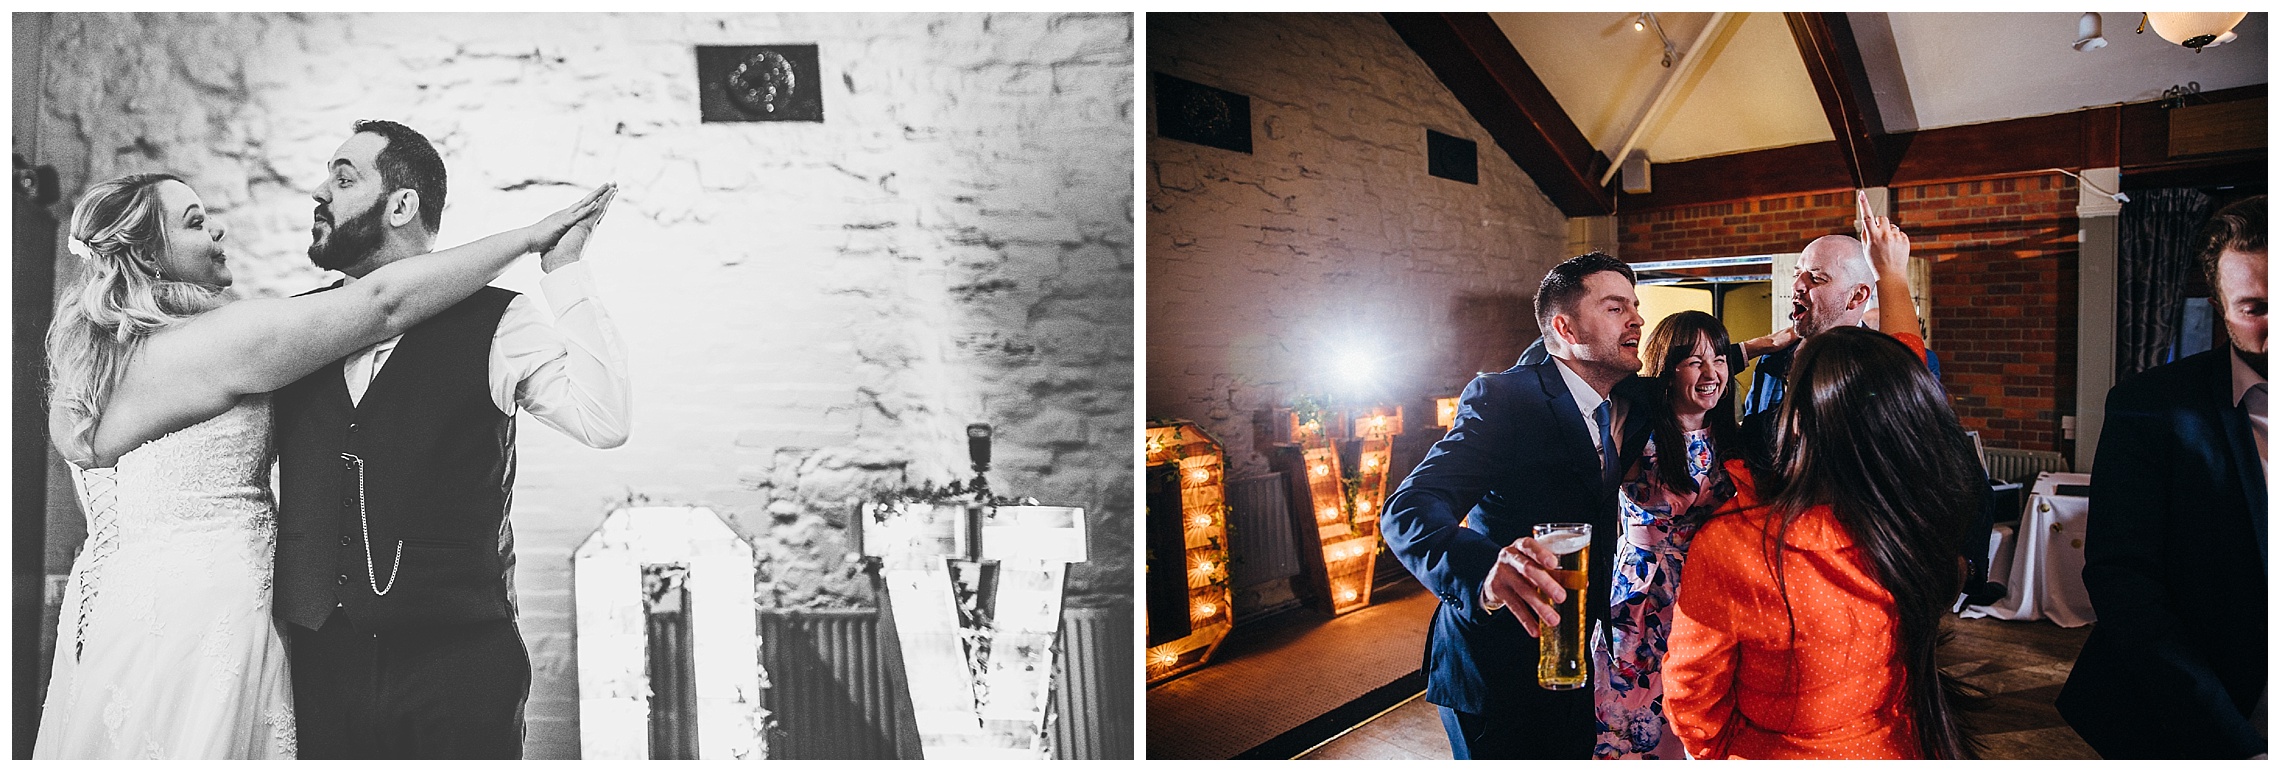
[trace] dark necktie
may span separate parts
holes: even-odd
[[[1616,456],[1611,437],[1611,400],[1603,400],[1596,409],[1594,415],[1598,425],[1603,482],[1612,482],[1615,478]]]

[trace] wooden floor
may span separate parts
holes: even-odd
[[[2091,628],[2065,629],[2046,621],[2010,622],[1991,619],[1966,620],[1950,616],[1946,622],[1955,635],[1943,652],[1943,668],[1989,694],[1987,709],[1974,717],[1988,759],[2098,759],[2097,755],[2061,720],[2052,704]],[[1301,756],[1308,759],[1445,759],[1451,756],[1436,707],[1418,697]]]
[[[1955,635],[1942,652],[1942,669],[1989,694],[1989,705],[1974,717],[1978,735],[1985,743],[1984,757],[1991,759],[2096,759],[2100,758],[2069,728],[2053,705],[2092,626],[2067,629],[2046,621],[2012,622],[1988,618],[1965,619],[1949,616],[1946,625]]]
[[[1412,580],[1379,588],[1371,606],[1340,616],[1309,610],[1291,611],[1260,623],[1239,624],[1206,667],[1147,690],[1147,757],[1153,759],[1230,759],[1354,703],[1416,672],[1423,660],[1426,627],[1439,600]],[[1316,730],[1327,737],[1339,728],[1334,725]],[[1279,754],[1286,757],[1306,747],[1302,744]]]

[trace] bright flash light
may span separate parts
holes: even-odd
[[[1375,456],[1364,456],[1362,463],[1364,469],[1375,469],[1377,466],[1377,461]]]
[[[1351,602],[1359,599],[1359,594],[1357,590],[1350,588],[1345,588],[1340,591],[1340,600]]]
[[[1323,522],[1329,522],[1339,519],[1339,512],[1334,508],[1326,507],[1318,510],[1318,521]]]
[[[1374,364],[1369,356],[1356,352],[1349,352],[1338,357],[1335,363],[1335,371],[1342,378],[1350,383],[1367,383],[1374,375]]]
[[[1196,571],[1208,573],[1212,571],[1216,566],[1215,562],[1208,560],[1201,560],[1196,565]]]
[[[1193,525],[1199,528],[1208,528],[1212,523],[1211,517],[1207,515],[1199,515],[1192,519]]]
[[[1194,481],[1200,483],[1209,481],[1210,475],[1209,471],[1204,469],[1197,469],[1191,473],[1190,478]]]
[[[1196,607],[1194,616],[1197,618],[1207,618],[1212,616],[1216,613],[1217,609],[1215,604],[1205,603]]]
[[[1151,651],[1150,655],[1152,663],[1158,666],[1169,666],[1177,663],[1178,659],[1178,655],[1165,649],[1160,648]]]
[[[1358,512],[1366,513],[1370,511],[1373,505],[1369,500],[1358,500],[1357,503],[1356,508]]]
[[[1318,476],[1327,475],[1329,470],[1326,464],[1316,464],[1311,469],[1311,474]]]

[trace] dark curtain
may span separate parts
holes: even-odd
[[[2118,221],[2118,244],[2116,381],[2170,360],[2177,341],[2181,306],[2190,271],[2197,270],[2193,239],[2212,211],[2209,197],[2194,189],[2160,189],[2131,192]]]

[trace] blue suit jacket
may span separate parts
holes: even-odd
[[[2231,402],[2229,346],[2145,371],[2110,390],[2092,479],[2083,574],[2098,620],[2056,703],[2078,734],[2105,758],[2246,758],[2267,749],[2247,717],[2267,684],[2267,630],[2266,484],[2246,412]]]
[[[1577,407],[1554,363],[1544,362],[1477,377],[1465,388],[1454,424],[1389,499],[1381,519],[1384,537],[1402,564],[1439,598],[1426,650],[1427,701],[1469,713],[1591,710],[1591,688],[1554,693],[1535,686],[1536,642],[1508,611],[1486,612],[1479,607],[1481,586],[1500,549],[1547,522],[1585,522],[1593,525],[1586,607],[1589,619],[1604,620],[1609,609],[1608,563],[1619,534],[1615,485],[1603,480],[1599,458]],[[1649,432],[1653,382],[1635,377],[1618,384],[1614,396],[1629,406],[1618,446],[1624,465],[1636,458]],[[1579,738],[1586,754],[1593,738]],[[1458,524],[1469,515],[1469,528]]]

